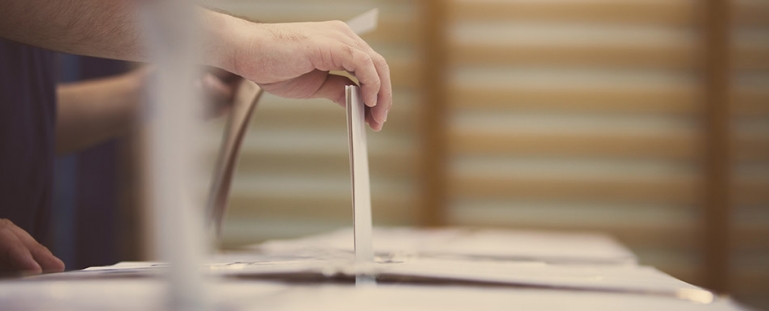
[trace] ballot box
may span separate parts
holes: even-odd
[[[214,255],[197,272],[207,275],[206,292],[216,309],[229,310],[478,310],[509,309],[542,310],[743,310],[736,302],[674,278],[654,268],[638,264],[633,253],[606,235],[527,231],[451,229],[428,230],[403,228],[374,229],[374,261],[362,264],[354,260],[351,228],[325,234],[290,240],[270,241],[231,252]],[[114,265],[26,278],[0,281],[0,304],[3,310],[143,310],[164,309],[162,302],[167,289],[162,277],[168,265],[160,262],[124,262]],[[356,277],[368,275],[374,282],[356,285]]]

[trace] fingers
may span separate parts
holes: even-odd
[[[380,127],[386,121],[388,112],[392,105],[392,88],[390,74],[390,69],[384,57],[376,52],[363,40],[359,37],[345,24],[349,34],[353,37],[354,45],[366,54],[366,62],[362,65],[369,66],[373,66],[377,76],[375,77],[362,77],[357,70],[354,73],[361,83],[361,87],[364,101],[368,107],[372,107],[371,117]],[[373,81],[368,83],[363,80]],[[366,73],[370,72],[367,69]]]
[[[390,79],[390,69],[384,57],[377,53],[363,40],[358,36],[344,23],[337,22],[333,24],[342,31],[342,36],[337,45],[331,49],[331,57],[320,57],[321,62],[327,62],[316,68],[322,70],[345,70],[354,74],[360,83],[363,100],[367,107],[372,107],[371,115],[373,120],[380,126],[386,121],[388,112],[392,105],[392,87]],[[334,68],[340,65],[343,68]]]
[[[42,268],[40,266],[34,259],[30,252],[16,236],[10,233],[1,233],[0,242],[3,244],[2,249],[2,257],[0,260],[0,271],[11,272],[23,272],[27,273],[38,274],[42,272]]]
[[[19,272],[20,271],[37,274],[42,272],[41,268],[25,245],[10,228],[14,225],[9,221],[3,218],[0,222],[0,270],[6,271]]]
[[[56,272],[64,270],[64,264],[57,258],[46,248],[35,241],[30,235],[7,219],[0,219],[0,270],[6,271],[32,273],[37,274],[43,272]]]
[[[381,84],[380,88],[378,91],[378,97],[377,104],[372,112],[372,116],[380,125],[380,130],[382,126],[387,119],[388,114],[392,106],[392,86],[390,76],[390,71],[389,66],[384,58],[381,55],[377,54],[374,58],[374,63],[380,78]]]
[[[326,97],[341,105],[343,99],[344,85],[349,84],[348,80],[338,77],[328,77],[327,72],[337,70],[344,70],[354,75],[360,83],[362,98],[366,106],[371,108],[367,120],[374,130],[380,130],[387,119],[388,113],[392,106],[392,87],[389,67],[385,59],[376,52],[344,23],[339,21],[315,23],[259,24],[242,24],[253,28],[249,36],[233,55],[232,67],[234,71],[259,84],[263,90],[278,96],[289,98]]]
[[[367,53],[360,50],[355,50],[345,44],[340,48],[346,51],[335,54],[343,58],[337,61],[343,65],[343,69],[353,73],[360,82],[363,100],[366,106],[371,108],[371,119],[377,125],[376,130],[380,130],[387,117],[387,113],[392,105],[392,95],[389,69],[384,58],[372,51],[373,55]],[[349,55],[352,57],[344,57],[344,55]],[[339,91],[343,91],[342,87]]]
[[[390,69],[384,57],[376,52],[347,25],[342,23],[345,32],[353,41],[352,45],[356,47],[367,54],[378,76],[376,82],[367,86],[356,70],[355,74],[360,80],[362,89],[364,102],[370,107],[374,108],[371,112],[373,119],[381,125],[386,121],[388,112],[392,105],[392,89],[390,75]]]
[[[317,75],[323,75],[325,79],[316,92],[310,97],[317,98],[325,98],[333,101],[341,106],[345,107],[345,86],[356,84],[348,78],[343,76],[331,74],[321,71],[316,70],[310,74]]]
[[[11,227],[11,229],[22,243],[26,246],[34,259],[39,265],[43,272],[60,272],[64,270],[64,263],[52,254],[49,249],[39,243],[30,235],[25,231],[15,225]]]
[[[330,74],[320,71],[316,71],[310,74],[322,74],[326,76],[325,80],[315,94],[310,97],[319,98],[325,98],[333,101],[341,106],[345,106],[345,85],[354,85],[354,82],[346,77],[337,75]],[[366,107],[365,112],[365,116],[366,122],[370,125],[373,130],[378,131],[382,130],[382,123],[375,120],[372,115],[373,108],[369,107]]]
[[[381,131],[382,127],[383,127],[383,123],[378,122],[373,118],[372,111],[375,108],[366,107],[365,113],[365,117],[366,121],[372,129],[373,130],[377,132]]]
[[[360,83],[362,92],[363,101],[368,107],[373,107],[377,105],[377,94],[381,86],[381,80],[375,66],[371,55],[363,51],[345,44],[336,46],[339,50],[333,53],[334,63],[342,64],[342,68],[330,68],[331,70],[340,69],[353,73]]]

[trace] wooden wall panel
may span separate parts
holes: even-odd
[[[449,224],[561,230],[600,230],[617,236],[639,254],[642,263],[656,266],[688,281],[704,282],[700,221],[702,216],[704,176],[701,166],[705,144],[701,121],[705,91],[702,85],[701,66],[703,62],[699,24],[704,10],[700,1],[604,1],[600,0],[554,1],[453,0],[448,7],[448,74],[449,136],[448,153]]]
[[[482,109],[492,111],[545,111],[561,113],[622,113],[691,115],[698,111],[698,104],[701,98],[700,92],[695,85],[640,86],[636,85],[607,87],[598,85],[577,86],[571,85],[562,85],[544,86],[536,88],[532,87],[517,86],[513,84],[504,86],[458,83],[451,83],[449,93],[449,104],[456,109]]]
[[[733,111],[731,123],[733,130],[731,138],[733,158],[732,188],[734,209],[732,213],[732,252],[729,258],[732,272],[730,286],[733,294],[737,299],[757,308],[764,309],[769,308],[769,235],[769,2],[749,0],[732,1],[732,56],[733,68],[730,76],[733,87],[731,102]]]
[[[491,0],[461,0],[455,1],[449,12],[451,19],[459,21],[474,20],[514,20],[531,19],[540,21],[604,23],[615,24],[652,24],[666,26],[692,25],[697,13],[694,0],[648,1],[639,0],[625,1],[606,1],[596,0],[574,1],[513,1]]]

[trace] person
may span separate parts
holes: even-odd
[[[0,151],[0,271],[31,273],[63,271],[63,263],[37,241],[45,234],[52,193],[53,160],[56,152],[66,152],[103,140],[124,130],[129,125],[148,69],[142,69],[117,77],[83,84],[55,87],[53,51],[123,60],[147,61],[147,52],[135,14],[138,0],[0,0]],[[341,21],[274,24],[256,23],[204,8],[196,8],[199,14],[202,64],[218,68],[256,82],[264,91],[286,98],[327,98],[343,106],[345,85],[354,84],[348,78],[328,73],[333,70],[349,71],[358,79],[367,108],[366,121],[374,131],[381,130],[392,104],[392,89],[387,61]],[[226,96],[227,87],[209,77],[204,79],[209,88],[217,89]]]

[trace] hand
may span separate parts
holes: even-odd
[[[22,229],[18,227],[9,220],[0,218],[0,271],[4,272],[38,274],[45,272],[60,272],[64,270],[64,263],[53,255],[46,247],[40,244],[31,236]]]
[[[381,130],[392,104],[392,91],[389,68],[384,58],[376,52],[344,23],[339,21],[311,23],[258,24],[241,21],[233,43],[235,47],[230,70],[259,84],[265,91],[282,97],[293,98],[327,98],[344,106],[344,86],[354,84],[348,78],[328,73],[333,70],[339,70],[351,72],[360,82],[363,99],[367,106],[366,121],[376,131]]]

